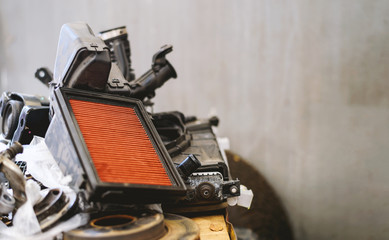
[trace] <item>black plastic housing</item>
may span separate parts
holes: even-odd
[[[44,137],[46,133],[47,129],[49,125],[49,106],[24,106],[19,117],[19,123],[18,127],[13,135],[12,142],[19,142],[22,144],[29,144],[32,140],[35,135],[37,136]]]
[[[33,95],[11,92],[4,92],[1,97],[0,101],[1,129],[2,137],[13,142],[17,141],[22,144],[29,144],[31,141],[34,135],[44,137],[49,123],[49,100],[43,96]]]
[[[101,39],[95,36],[88,24],[79,22],[64,24],[61,29],[58,45],[54,73],[54,84],[61,87],[88,89],[102,91],[105,89],[111,67],[111,62],[109,49]]]

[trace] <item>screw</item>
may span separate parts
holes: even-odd
[[[230,191],[232,194],[236,194],[238,192],[238,188],[236,186],[232,186],[230,187]]]

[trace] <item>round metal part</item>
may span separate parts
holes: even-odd
[[[197,190],[198,196],[204,199],[212,199],[215,195],[215,188],[211,183],[207,182],[202,182],[204,183],[200,183],[197,187]]]
[[[150,240],[159,239],[166,235],[167,231],[164,220],[164,216],[159,213],[144,213],[135,215],[123,214],[108,215],[91,220],[87,226],[64,233],[64,240],[83,240],[87,239],[100,240],[123,240],[127,239],[136,240],[141,240],[146,239]]]
[[[42,230],[46,230],[53,225],[62,218],[66,216],[71,213],[73,209],[77,208],[77,195],[73,192],[66,194],[60,189],[51,189],[48,193],[43,200],[34,206],[34,210]]]
[[[66,205],[67,201],[66,196],[61,189],[51,189],[47,194],[44,199],[34,206],[34,210],[37,217],[38,221],[42,221],[43,220],[47,217],[51,215],[56,213]]]
[[[230,189],[230,193],[235,194],[238,192],[238,188],[235,186],[231,186]]]
[[[135,219],[136,218],[130,215],[108,215],[110,216],[105,216],[100,218],[94,219],[90,222],[90,224],[92,227],[99,228],[122,227],[133,222]]]

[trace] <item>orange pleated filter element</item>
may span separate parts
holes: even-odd
[[[64,175],[72,176],[69,185],[75,189],[83,190],[86,200],[96,202],[127,204],[136,203],[159,203],[175,201],[184,198],[188,192],[184,182],[169,155],[141,100],[110,94],[70,88],[59,87],[53,91],[51,109],[51,122],[44,139],[47,146]]]
[[[126,106],[122,106],[76,99],[70,99],[69,101],[75,118],[99,178],[102,182],[171,186],[172,183],[152,142],[136,112],[132,107]]]

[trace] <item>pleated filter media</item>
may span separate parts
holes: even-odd
[[[170,186],[172,184],[142,124],[133,108],[71,99],[70,103],[75,117],[82,134],[99,177],[102,182],[160,185],[165,185]]]

